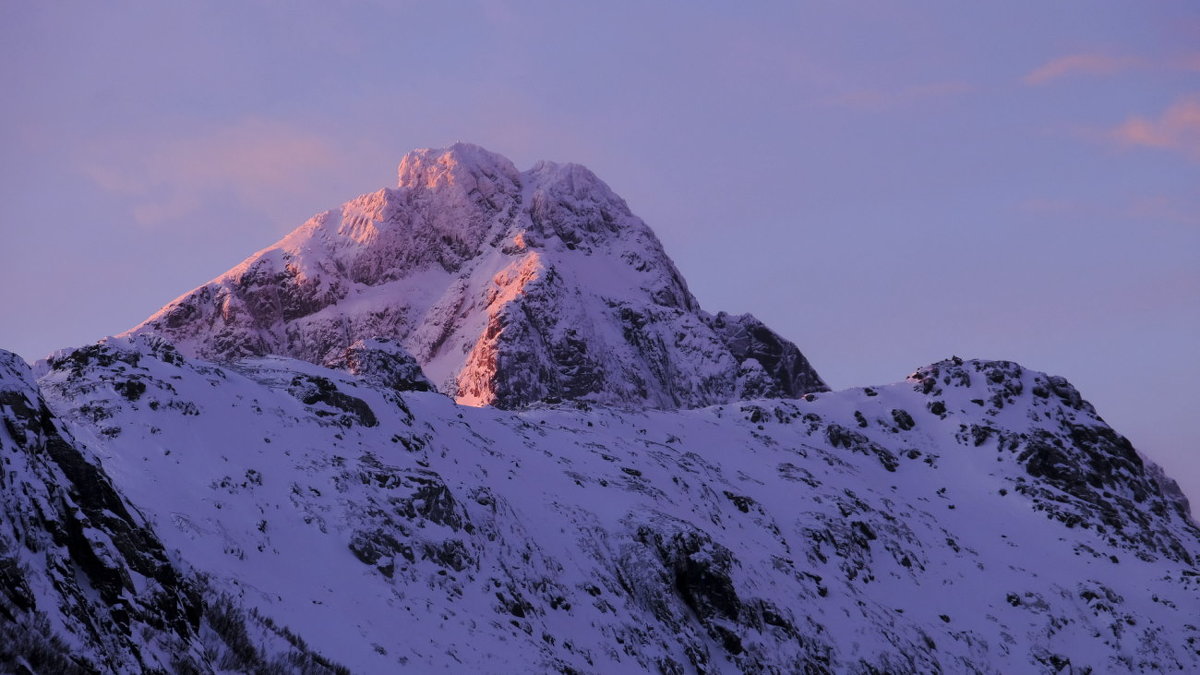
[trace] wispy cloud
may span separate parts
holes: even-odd
[[[1200,94],[1194,94],[1175,102],[1156,118],[1132,117],[1109,133],[1109,138],[1125,146],[1155,148],[1182,153],[1196,160],[1200,160]]]
[[[1152,59],[1134,56],[1108,54],[1100,52],[1089,52],[1066,55],[1050,60],[1026,74],[1022,79],[1025,84],[1033,86],[1041,86],[1060,80],[1081,76],[1090,76],[1095,77],[1116,75],[1133,71],[1148,72],[1200,72],[1200,52],[1183,54],[1168,58]]]
[[[948,81],[914,85],[894,90],[870,89],[861,89],[839,94],[826,99],[827,103],[837,106],[876,111],[893,109],[912,105],[929,100],[947,97],[972,91],[973,87],[967,83],[955,81]]]
[[[259,211],[267,210],[280,193],[298,191],[344,166],[347,160],[331,143],[319,136],[291,126],[260,119],[250,119],[186,138],[124,137],[94,144],[81,162],[83,172],[104,190],[132,198],[132,217],[139,225],[154,226],[184,218],[200,209],[206,200],[218,194],[231,195],[244,207]]]
[[[1079,53],[1056,58],[1032,70],[1022,79],[1026,84],[1035,86],[1044,85],[1063,78],[1080,75],[1110,75],[1124,72],[1144,64],[1143,60],[1134,57],[1109,55],[1101,53]]]
[[[1164,194],[1158,194],[1122,199],[1091,198],[1086,200],[1056,197],[1043,197],[1024,200],[1016,205],[1019,210],[1026,213],[1057,219],[1068,218],[1085,221],[1091,226],[1096,222],[1111,219],[1138,224],[1141,229],[1152,228],[1156,224],[1194,226],[1200,225],[1200,204]]]

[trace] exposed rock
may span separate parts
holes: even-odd
[[[744,364],[748,360],[759,365],[768,376],[767,381],[778,387],[778,393],[760,394],[752,389],[743,398],[777,397],[797,398],[808,392],[827,391],[827,387],[797,347],[772,331],[750,314],[735,316],[720,312],[708,322],[718,334],[735,359]]]

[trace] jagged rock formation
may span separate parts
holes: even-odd
[[[757,397],[793,397],[827,388],[797,348],[750,316],[711,315],[702,311],[655,236],[604,183],[583,166],[543,162],[521,173],[505,158],[472,145],[457,144],[445,150],[415,150],[400,163],[398,187],[365,195],[316,216],[276,244],[252,256],[229,272],[173,301],[129,334],[158,334],[172,341],[185,355],[226,362],[247,356],[284,355],[323,365],[343,364],[345,351],[360,340],[391,338],[413,355],[437,388],[463,403],[511,408],[572,398],[631,408],[697,407]]]
[[[1200,669],[1200,533],[1169,480],[1110,429],[1066,381],[1004,362],[949,360],[924,368],[895,385],[674,411],[561,406],[515,412],[458,406],[436,392],[400,391],[391,381],[277,357],[252,357],[227,366],[182,357],[162,341],[138,336],[58,354],[39,369],[50,420],[92,443],[114,485],[151,523],[170,563],[187,560],[240,616],[287,616],[291,633],[356,672],[434,671],[604,673],[1038,672],[1193,671]],[[5,421],[25,419],[3,407]]]

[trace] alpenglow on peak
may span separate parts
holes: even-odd
[[[507,158],[471,144],[459,143],[447,148],[413,150],[399,163],[397,187],[366,194],[315,216],[275,244],[260,251],[218,277],[176,299],[126,334],[157,334],[173,342],[185,355],[226,362],[271,353],[336,367],[355,343],[383,337],[406,349],[437,388],[464,404],[512,408],[573,399],[623,407],[698,407],[749,398],[792,398],[828,388],[796,347],[751,316],[703,312],[656,236],[602,180],[582,165],[541,162],[521,173]]]

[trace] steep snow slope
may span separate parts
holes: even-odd
[[[173,561],[186,561],[248,611],[282,618],[313,647],[356,672],[578,672],[1035,672],[1200,670],[1200,534],[1165,481],[1062,380],[1003,362],[950,360],[921,369],[898,385],[808,395],[797,401],[759,400],[684,411],[628,411],[582,403],[514,412],[460,406],[436,393],[410,392],[394,360],[361,357],[357,375],[280,357],[248,358],[225,366],[184,358],[162,342],[138,336],[60,354],[42,367],[41,385],[51,410],[98,455],[115,485],[146,515]]]
[[[124,499],[88,450],[62,429],[45,405],[24,362],[14,354],[0,351],[0,570],[0,671],[8,673],[69,673],[205,672],[278,668],[277,672],[332,673],[345,671],[310,651],[301,640],[258,613],[247,613],[170,556],[138,510]]]
[[[796,347],[749,316],[711,315],[701,310],[655,236],[602,181],[582,166],[542,162],[522,174],[505,158],[472,145],[458,144],[445,150],[415,150],[400,163],[398,187],[365,195],[315,217],[271,247],[260,251],[227,273],[168,304],[129,334],[158,334],[171,340],[185,355],[227,361],[246,356],[280,354],[330,366],[355,341],[380,337],[395,339],[413,355],[436,386],[465,404],[519,407],[535,402],[576,399],[634,408],[697,407],[747,398],[792,397],[827,388]]]

